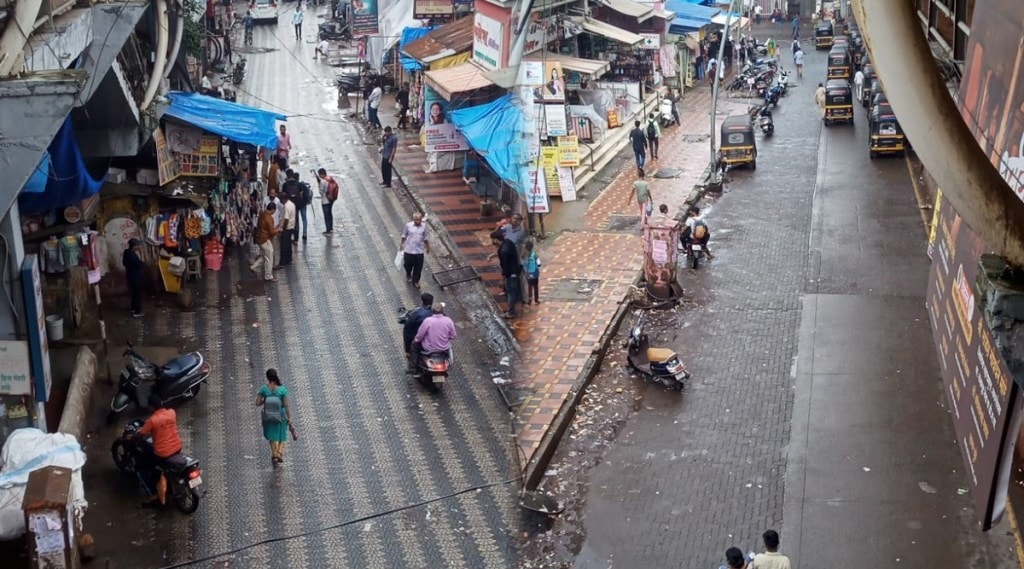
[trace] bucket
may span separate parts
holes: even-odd
[[[63,338],[63,317],[55,315],[50,315],[45,318],[47,334],[50,341],[61,341]]]

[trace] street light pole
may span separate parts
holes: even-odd
[[[724,60],[725,46],[731,24],[734,4],[739,0],[730,0],[724,28],[720,38],[719,52],[712,82],[712,102],[710,116],[710,166],[712,171],[710,183],[716,186],[721,186],[721,180],[716,152],[717,139],[716,134],[716,123],[718,95],[720,90],[720,78],[724,72]]]

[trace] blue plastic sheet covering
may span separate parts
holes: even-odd
[[[74,204],[94,195],[100,190],[103,180],[94,178],[87,170],[69,117],[65,121],[48,147],[47,155],[30,179],[29,189],[37,191],[22,192],[18,199],[20,211],[26,214],[39,214]],[[38,192],[40,175],[45,175],[45,190]]]
[[[711,19],[716,15],[722,11],[719,8],[692,3],[685,0],[668,0],[665,5],[666,9],[673,12],[677,19],[691,20],[697,22],[703,22],[704,25],[711,23]]]
[[[400,61],[404,69],[408,71],[418,71],[423,69],[423,65],[416,60],[404,53],[404,48],[410,43],[427,35],[435,27],[430,27],[410,28],[408,27],[403,29],[399,44]]]
[[[208,132],[219,135],[234,141],[267,148],[277,148],[277,136],[276,121],[286,121],[287,117],[281,114],[195,93],[172,91],[167,95],[172,101],[165,115],[185,122]]]
[[[448,111],[452,122],[464,136],[471,147],[486,160],[491,169],[504,181],[522,192],[525,186],[523,182],[525,171],[524,165],[525,149],[522,133],[525,118],[521,110],[514,106],[511,96],[506,95],[488,104]]]

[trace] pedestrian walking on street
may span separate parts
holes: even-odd
[[[319,183],[319,190],[325,223],[325,228],[324,235],[332,235],[334,222],[333,211],[334,202],[338,199],[340,191],[340,187],[333,177],[329,176],[324,168],[320,168],[317,172]]]
[[[268,195],[272,191],[276,193],[280,188],[279,181],[279,175],[278,177],[281,162],[278,156],[275,154],[269,158],[270,165],[266,174],[266,184]]]
[[[793,38],[795,42],[799,37],[799,16],[794,16],[792,22]]]
[[[285,159],[289,158],[290,151],[292,147],[289,133],[288,135],[286,126],[282,124],[279,128],[278,142],[276,152],[277,156]],[[281,167],[286,169],[286,165]]]
[[[822,83],[819,83],[814,96],[815,102],[819,108],[820,116],[823,118],[825,115],[826,93],[825,88]]]
[[[754,8],[755,24],[759,24],[761,23],[762,13],[762,8],[760,5],[756,5]]]
[[[798,49],[794,55],[794,64],[796,68],[797,72],[798,78],[802,78],[802,72],[805,60],[805,56],[803,51]]]
[[[267,203],[265,210],[260,214],[257,225],[254,240],[260,251],[259,255],[249,269],[258,276],[262,268],[264,275],[264,280],[270,282],[277,281],[272,272],[274,255],[273,237],[277,234],[277,226],[274,222],[273,215],[277,208],[275,202]]]
[[[766,43],[767,48],[768,56],[773,59],[775,58],[777,45],[774,38],[770,37]]]
[[[640,126],[641,124],[639,120],[634,120],[634,129],[630,132],[629,137],[631,142],[638,171],[642,174],[646,158],[646,138]]]
[[[507,238],[504,232],[498,230],[491,234],[492,243],[497,247],[497,254],[505,284],[507,299],[507,310],[501,317],[508,319],[515,318],[515,308],[522,300],[522,290],[520,277],[521,267],[520,257],[513,242]]]
[[[534,251],[534,243],[531,241],[526,243],[526,260],[524,265],[528,286],[525,303],[530,306],[531,300],[537,304],[540,304],[539,295],[539,282],[541,265],[541,261],[536,251]]]
[[[289,198],[288,194],[282,194],[281,199],[283,206],[283,213],[281,217],[281,236],[280,240],[281,246],[280,263],[277,268],[289,267],[292,263],[292,249],[297,218],[297,211],[296,204]]]
[[[423,222],[421,213],[417,212],[412,215],[412,220],[406,224],[401,235],[400,248],[403,253],[403,265],[407,280],[416,288],[420,288],[420,282],[425,256],[430,250],[427,226]]]
[[[384,129],[381,152],[381,169],[382,181],[380,185],[385,188],[392,188],[392,166],[397,150],[397,136],[393,133],[392,128],[389,126]]]
[[[264,438],[268,441],[271,452],[271,463],[275,466],[284,462],[284,446],[288,436],[290,420],[290,410],[288,406],[287,391],[274,368],[269,368],[266,372],[267,383],[259,389],[255,405],[262,408],[261,416]]]
[[[725,569],[746,569],[750,566],[741,550],[736,547],[731,547],[725,551],[726,563]]]
[[[280,263],[281,248],[280,245],[280,233],[283,210],[283,204],[279,197],[280,192],[276,189],[268,190],[268,194],[264,201],[264,206],[272,203],[276,206],[273,212],[273,221],[276,231],[271,240],[274,251],[272,267],[277,267]]]
[[[294,28],[296,41],[301,41],[302,37],[302,26],[304,15],[301,9],[301,1],[296,6],[292,16],[292,21]]]
[[[792,43],[792,51],[795,56],[796,52],[801,51],[802,47],[800,42],[798,39],[794,39]]]
[[[756,554],[751,564],[755,569],[791,569],[791,564],[788,557],[778,552],[780,541],[779,534],[774,530],[769,529],[763,533],[762,537],[764,542],[765,552]]]
[[[646,127],[646,135],[648,144],[652,159],[654,160],[658,160],[659,143],[661,134],[661,129],[653,112],[648,115]]]
[[[854,76],[855,95],[858,102],[862,102],[863,98],[863,89],[865,77],[862,71],[859,68]]]
[[[131,302],[130,307],[133,318],[139,318],[143,316],[142,308],[142,295],[146,281],[146,266],[140,255],[141,251],[141,241],[136,238],[131,238],[128,243],[128,247],[123,253],[122,259],[127,283],[130,292]]]
[[[405,129],[409,118],[410,98],[409,83],[405,81],[396,95],[396,102],[398,106],[398,112],[399,114],[397,126],[398,129]]]
[[[383,92],[382,88],[378,83],[374,82],[372,90],[367,98],[368,120],[371,127],[375,129],[381,129],[382,125],[379,118],[379,107],[381,103]]]
[[[299,225],[301,221],[301,231],[303,240],[306,239],[308,221],[306,213],[306,207],[309,202],[309,197],[306,195],[310,192],[308,184],[300,182],[300,174],[289,169],[286,174],[287,180],[284,185],[282,193],[288,196],[288,200],[294,205],[297,215],[297,219],[295,224],[291,229],[293,230],[291,235],[292,243],[298,244],[300,234],[300,229]]]
[[[645,179],[645,175],[642,169],[638,174],[638,178],[633,184],[627,202],[635,195],[638,206],[639,206],[642,225],[646,225],[648,216],[651,214],[653,207],[653,201],[650,190],[649,184]]]

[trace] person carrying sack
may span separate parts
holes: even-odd
[[[260,387],[255,406],[262,406],[261,419],[264,436],[268,442],[271,450],[271,463],[275,466],[284,462],[283,458],[284,446],[291,428],[290,419],[290,413],[287,400],[287,391],[274,368],[270,368],[266,371],[267,385]]]

